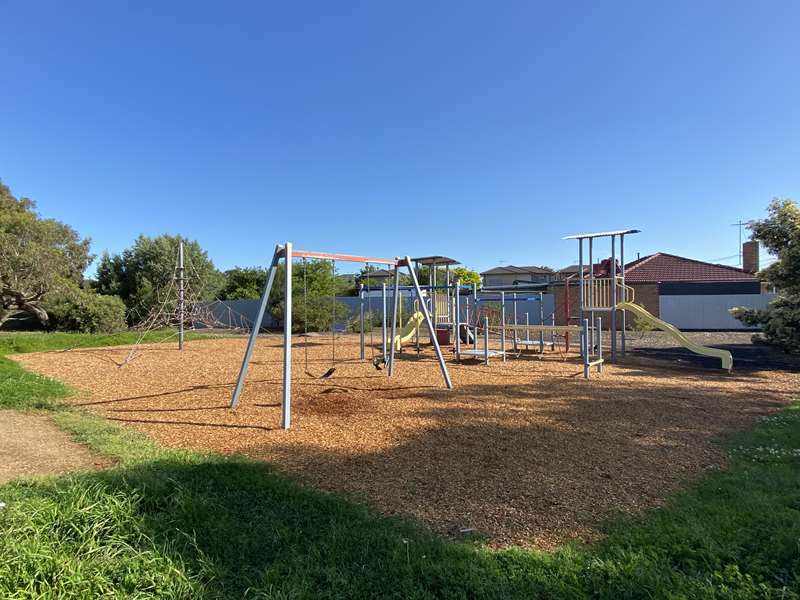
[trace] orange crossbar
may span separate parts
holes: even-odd
[[[343,254],[301,250],[292,250],[293,257],[306,258],[315,258],[348,262],[378,264],[384,264],[394,266],[405,266],[405,259],[389,259],[363,256]],[[279,256],[283,257],[285,255],[282,249]]]

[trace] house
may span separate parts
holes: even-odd
[[[363,273],[358,276],[358,281],[366,286],[368,283],[370,287],[379,286],[384,283],[388,285],[392,284],[395,273],[395,269],[376,269],[367,273]]]
[[[761,283],[756,274],[758,266],[758,242],[749,242],[743,245],[743,268],[711,263],[662,252],[639,258],[625,265],[625,284],[634,289],[634,301],[655,316],[684,329],[739,329],[743,326],[729,315],[728,309],[738,306],[749,306],[762,309],[773,296],[763,292]],[[560,324],[565,324],[566,281],[556,281],[549,287],[555,298],[556,321]],[[579,314],[577,278],[573,278],[570,284],[570,314],[573,318]]]
[[[555,275],[552,270],[544,267],[532,266],[517,266],[510,265],[504,266],[496,267],[480,273],[484,287],[491,287],[521,285],[533,283],[546,283],[552,281]]]

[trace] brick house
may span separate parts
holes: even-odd
[[[656,317],[660,316],[663,296],[759,295],[763,288],[755,274],[758,269],[758,247],[756,242],[748,242],[743,249],[743,260],[744,268],[740,268],[706,262],[661,252],[639,258],[625,265],[625,283],[634,289],[636,303],[642,306]],[[549,291],[554,294],[556,317],[557,324],[565,324],[566,282],[560,281],[551,284]],[[570,286],[570,315],[575,318],[579,313],[577,275],[576,268]]]

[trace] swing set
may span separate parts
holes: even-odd
[[[260,299],[257,315],[251,331],[229,408],[236,409],[244,386],[248,368],[280,262],[285,263],[283,334],[282,429],[289,429],[291,424],[292,374],[292,274],[294,258],[303,259],[303,286],[304,334],[308,336],[308,268],[307,259],[328,260],[332,262],[334,277],[336,261],[358,263],[388,265],[394,267],[394,290],[390,340],[396,340],[400,302],[400,267],[406,267],[418,299],[422,300],[423,294],[411,258],[407,256],[390,259],[302,250],[295,250],[291,242],[276,246]],[[426,303],[419,302],[446,388],[452,389],[453,385],[436,335],[434,322]],[[308,358],[308,344],[304,345],[304,366],[306,376],[329,380],[336,372],[336,304],[335,295],[332,299],[331,322],[331,338],[332,344],[331,365],[326,372],[318,376],[310,371]],[[391,342],[388,354],[388,376],[392,377],[395,367],[395,344]],[[374,355],[374,343],[372,365],[380,370],[381,364]],[[372,318],[371,302],[368,298],[370,318]],[[370,327],[370,339],[372,343],[372,327]],[[363,311],[361,316],[363,332]]]

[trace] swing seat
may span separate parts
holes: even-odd
[[[336,367],[330,367],[321,377],[320,375],[320,379],[327,379],[331,377],[335,372],[336,371]]]

